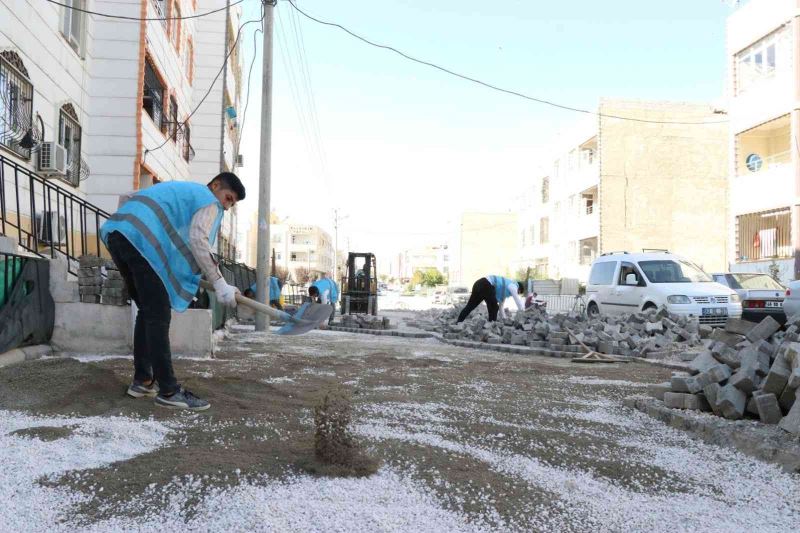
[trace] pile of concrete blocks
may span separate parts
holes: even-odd
[[[388,317],[379,317],[370,315],[356,314],[354,315],[342,315],[339,325],[346,328],[380,330],[385,330],[390,329],[390,321]]]
[[[84,303],[100,303],[103,280],[102,269],[105,261],[99,257],[88,255],[79,257],[78,283],[78,289],[80,297],[80,301]]]
[[[670,381],[650,387],[652,395],[663,400],[668,407],[712,412],[716,415],[733,420],[754,417],[767,424],[777,424],[785,430],[800,437],[800,402],[795,401],[800,385],[800,316],[788,320],[786,331],[781,331],[780,324],[769,316],[757,324],[737,319],[729,319],[725,328],[717,330],[704,342],[705,348],[689,365],[689,373],[674,373]]]
[[[113,261],[107,261],[105,264],[105,277],[103,281],[101,293],[102,297],[102,303],[106,305],[114,305],[118,306],[127,305],[129,296],[125,282]]]
[[[643,313],[592,318],[576,313],[550,315],[536,308],[516,312],[513,318],[499,319],[493,322],[488,321],[485,309],[478,308],[463,323],[456,323],[459,309],[431,310],[419,313],[412,319],[406,319],[406,325],[442,334],[445,339],[478,341],[493,344],[509,344],[579,353],[584,351],[582,345],[603,354],[652,358],[665,358],[671,354],[688,360],[693,359],[703,346],[703,341],[712,335],[713,329],[708,326],[700,325],[697,320],[670,314],[666,309],[653,310]]]

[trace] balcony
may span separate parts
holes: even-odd
[[[786,197],[794,195],[794,180],[792,167],[789,114],[736,135],[735,142],[736,151],[735,168],[735,178],[731,184],[732,211],[736,214],[770,209],[784,205]]]

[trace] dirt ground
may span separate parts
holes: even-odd
[[[132,364],[130,358],[92,357],[48,359],[0,369],[0,418],[22,412],[39,422],[20,422],[2,438],[37,445],[84,442],[88,453],[106,453],[101,435],[106,420],[112,433],[119,421],[134,421],[124,430],[140,441],[151,426],[164,434],[156,444],[121,460],[91,461],[84,467],[54,468],[36,479],[28,498],[53,498],[60,506],[51,523],[29,515],[33,529],[131,529],[133,524],[173,521],[192,530],[284,530],[284,526],[309,530],[376,530],[657,531],[788,530],[800,520],[800,478],[732,452],[691,440],[688,436],[621,406],[623,397],[645,391],[644,384],[668,380],[669,370],[639,364],[579,365],[563,360],[513,355],[454,347],[429,339],[419,340],[317,331],[301,337],[278,337],[235,326],[214,360],[177,358],[174,365],[182,384],[212,404],[211,410],[197,414],[160,409],[149,399],[135,400],[124,395]],[[382,466],[373,479],[332,481],[319,473],[313,452],[313,408],[325,391],[342,386],[353,395],[356,437]],[[313,490],[295,507],[276,493],[305,483],[331,492],[317,498]],[[409,494],[394,492],[367,502],[369,492],[392,482],[408,488]],[[92,433],[81,425],[84,418],[100,421]],[[5,456],[0,463],[16,469],[15,457]]]

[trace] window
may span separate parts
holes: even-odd
[[[683,283],[712,282],[712,278],[696,265],[684,260],[652,260],[648,261],[640,261],[639,265],[647,279],[654,283]]]
[[[82,54],[82,48],[84,27],[85,13],[77,9],[86,9],[85,0],[63,0],[64,8],[63,7],[62,33],[69,44],[78,54]]]
[[[80,181],[81,159],[81,128],[79,124],[79,120],[74,108],[71,104],[66,104],[61,108],[59,116],[59,125],[58,142],[66,148],[67,158],[67,170],[66,181],[75,187],[79,186]]]
[[[178,52],[180,52],[181,36],[182,27],[181,13],[179,2],[179,0],[175,0],[171,3],[170,24],[171,22],[170,35],[170,39]]]
[[[763,80],[772,76],[779,70],[786,70],[790,68],[789,62],[791,58],[788,27],[784,27],[755,43],[736,55],[736,73],[737,93],[741,93]]]
[[[542,181],[541,189],[541,193],[542,203],[545,204],[549,202],[549,177],[544,177]]]
[[[32,111],[33,87],[28,78],[28,74],[19,55],[12,51],[2,51],[0,55],[0,144],[26,159],[30,158],[32,143],[30,136],[32,129]]]
[[[611,285],[613,280],[614,273],[616,269],[617,263],[616,261],[605,261],[596,263],[592,268],[589,279],[589,285]]]
[[[183,134],[183,156],[184,160],[188,162],[192,160],[195,153],[191,145],[191,136],[190,127],[188,123],[184,123],[182,128]]]
[[[597,253],[597,237],[581,240],[579,244],[580,250],[580,265],[589,265],[595,260]]]
[[[789,208],[741,215],[736,217],[736,252],[738,261],[749,261],[776,258],[792,258],[794,253],[791,238],[791,213]]]
[[[636,277],[636,282],[638,286],[646,286],[643,280],[635,266],[631,263],[626,262],[622,262],[618,279],[618,285],[627,285],[626,279],[629,274],[634,274]]]
[[[145,65],[143,101],[143,108],[157,125],[161,126],[163,111],[163,105],[164,87],[151,63],[148,60]]]
[[[593,214],[594,208],[594,198],[592,197],[585,197],[585,215],[589,215]]]
[[[177,141],[178,123],[178,105],[175,97],[171,95],[169,102],[169,115],[165,130],[168,135],[170,136],[173,141]]]
[[[549,220],[546,216],[540,219],[540,244],[547,244],[549,241]]]
[[[290,260],[293,261],[297,261],[297,253],[292,252]]]
[[[190,85],[193,81],[194,65],[194,51],[193,42],[191,39],[187,39],[186,49],[185,54],[185,59],[186,75]]]
[[[735,289],[754,290],[765,290],[784,291],[785,287],[766,274],[728,274],[727,277],[729,286]]]

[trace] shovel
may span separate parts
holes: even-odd
[[[276,333],[280,335],[298,335],[306,333],[317,328],[329,319],[333,311],[333,306],[324,304],[310,303],[304,303],[294,315],[278,310],[237,293],[235,297],[238,305],[243,305],[255,311],[263,313],[273,318],[286,322]],[[209,291],[214,291],[213,285],[205,280],[200,280],[200,286]]]

